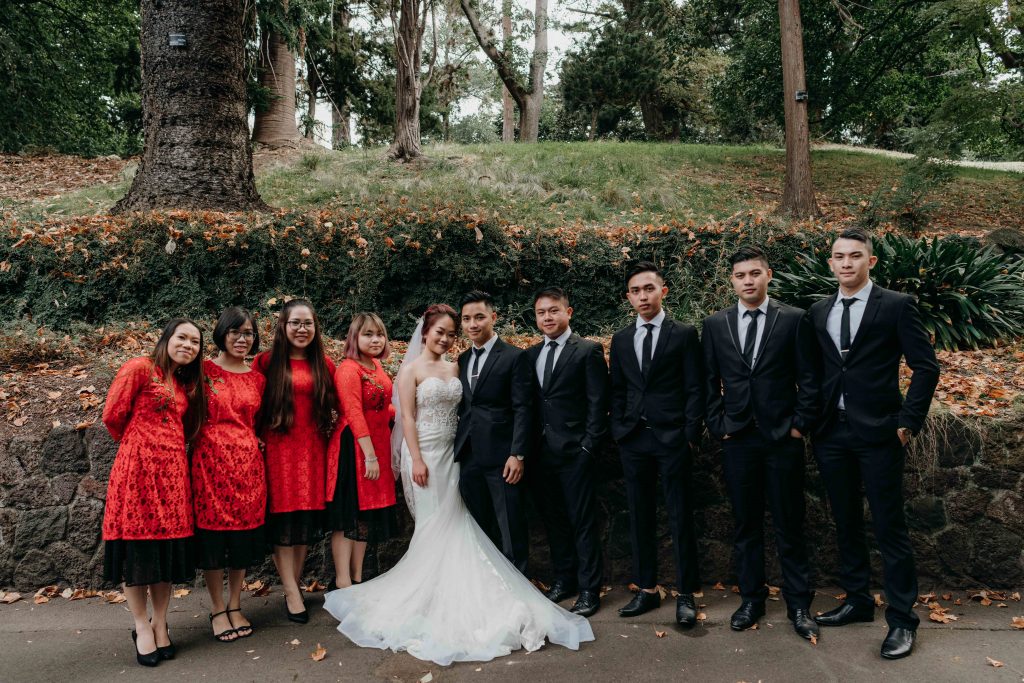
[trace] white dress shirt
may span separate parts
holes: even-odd
[[[639,315],[636,320],[636,329],[633,342],[635,351],[639,366],[643,369],[643,347],[644,339],[647,335],[647,329],[643,326],[648,323],[655,325],[651,331],[652,337],[652,362],[657,348],[661,326],[662,326],[666,316],[666,312],[663,308],[652,320],[646,321]]]
[[[571,328],[567,328],[559,337],[552,339],[545,336],[543,342],[543,346],[537,360],[535,367],[538,379],[543,389],[543,379],[544,369],[548,355],[552,352],[549,346],[550,341],[555,341],[558,345],[554,350],[554,363],[557,364],[559,358],[564,348],[569,337],[572,333]]]
[[[766,328],[768,305],[770,297],[766,297],[762,304],[756,307],[761,313],[758,319],[756,336],[751,366],[756,364],[761,348],[764,332]],[[750,316],[745,315],[748,311],[753,310],[746,307],[742,301],[737,302],[738,316],[737,330],[740,354],[744,353],[747,331],[752,320]]]
[[[478,373],[482,375],[491,350],[498,340],[498,335],[494,334],[491,338],[480,347],[473,345],[473,349],[483,348],[484,352],[479,357],[479,361],[476,360],[476,356],[475,351],[471,351],[468,359],[467,374],[471,388],[475,388],[475,381],[472,377],[474,363],[478,362]]]
[[[861,289],[849,297],[843,295],[840,290],[833,306],[829,312],[826,323],[826,329],[838,351],[842,351],[840,342],[841,330],[841,323],[844,305],[841,299],[848,298],[853,298],[857,300],[850,307],[850,338],[851,346],[855,338],[864,314],[873,284],[870,278]],[[839,410],[845,410],[845,404],[844,397],[840,394],[838,404]]]

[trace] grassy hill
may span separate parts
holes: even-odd
[[[407,201],[414,205],[454,204],[489,216],[529,225],[656,223],[671,219],[702,221],[748,210],[771,210],[779,199],[784,169],[784,152],[768,147],[597,142],[524,145],[430,146],[425,161],[404,165],[386,162],[380,149],[257,154],[257,179],[261,194],[273,206],[296,209],[389,205]],[[932,223],[935,230],[978,232],[1000,226],[1020,225],[1024,200],[1024,182],[1019,175],[976,169],[955,169],[951,182],[932,191],[923,201],[935,204]],[[829,219],[858,213],[877,190],[890,197],[905,181],[906,161],[842,151],[814,151],[812,163],[819,204]],[[131,164],[110,182],[50,198],[15,205],[15,212],[23,218],[105,212],[125,191],[133,169]]]

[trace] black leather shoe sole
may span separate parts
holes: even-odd
[[[825,615],[815,616],[814,621],[821,626],[836,627],[842,626],[853,623],[869,623],[874,621],[874,613],[873,612],[855,613],[851,613],[841,618],[831,618]]]

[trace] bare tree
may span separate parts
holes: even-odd
[[[786,152],[786,165],[783,195],[776,211],[796,217],[803,218],[819,215],[819,211],[815,200],[810,161],[810,142],[807,107],[808,103],[806,87],[799,0],[778,0],[778,9],[780,20],[783,76]]]
[[[529,71],[525,84],[512,66],[512,55],[507,49],[499,50],[494,41],[494,33],[482,25],[473,0],[460,0],[463,11],[481,48],[495,66],[502,81],[519,109],[519,142],[536,142],[538,138],[540,113],[543,100],[544,74],[548,54],[547,31],[547,12],[548,0],[535,0],[534,27],[534,47],[530,62]]]
[[[185,0],[141,0],[142,98],[144,134],[144,148],[139,168],[127,195],[114,205],[113,212],[171,208],[237,210],[250,210],[266,208],[255,187],[248,127],[244,61],[243,0],[210,0],[204,3]]]
[[[433,73],[434,59],[436,55],[436,27],[433,33],[435,42],[426,79],[421,78],[422,40],[426,29],[428,14],[433,18],[433,0],[400,0],[399,15],[397,20],[395,14],[395,0],[391,0],[390,7],[396,50],[396,105],[395,136],[387,155],[390,159],[408,161],[421,156],[420,121],[420,101],[423,87],[429,83]]]
[[[286,39],[267,17],[260,17],[261,37],[258,70],[258,83],[270,93],[270,99],[267,108],[257,108],[252,137],[253,141],[275,148],[297,146],[301,137],[296,122],[296,67],[295,58]],[[282,17],[287,14],[288,0],[280,0],[279,10]]]

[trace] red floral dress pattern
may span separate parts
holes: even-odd
[[[369,510],[387,507],[396,504],[395,480],[391,462],[390,425],[395,415],[392,403],[392,382],[378,360],[374,359],[374,367],[371,371],[352,359],[345,359],[338,367],[335,377],[335,384],[341,407],[341,417],[338,428],[338,435],[346,426],[351,430],[355,443],[358,502],[360,510]],[[377,480],[366,480],[365,475],[365,463],[358,439],[367,436],[371,438],[381,474]],[[329,459],[327,499],[333,501],[337,476],[339,448],[333,445],[338,442],[337,437],[332,443],[332,455]]]
[[[265,442],[267,486],[270,513],[281,513],[305,510],[324,510],[325,504],[328,440],[317,428],[313,411],[313,374],[308,362],[304,359],[290,359],[294,414],[293,424],[289,432],[267,431],[261,435]],[[269,351],[256,356],[253,368],[264,374],[269,364]],[[325,358],[328,370],[333,377],[336,368],[333,362]]]
[[[239,373],[227,371],[208,359],[204,364],[204,372],[207,379],[207,418],[193,448],[192,459],[193,500],[197,527],[217,531],[233,531],[257,528],[264,523],[267,497],[264,462],[255,431],[255,417],[260,405],[265,383],[264,375],[254,371]]]
[[[182,419],[188,405],[184,387],[173,377],[171,387],[164,384],[162,375],[149,358],[135,358],[124,364],[118,372],[109,390],[102,419],[113,439],[120,444],[109,478],[103,524],[103,540],[159,540],[185,538],[193,535],[193,518],[190,483]]]

